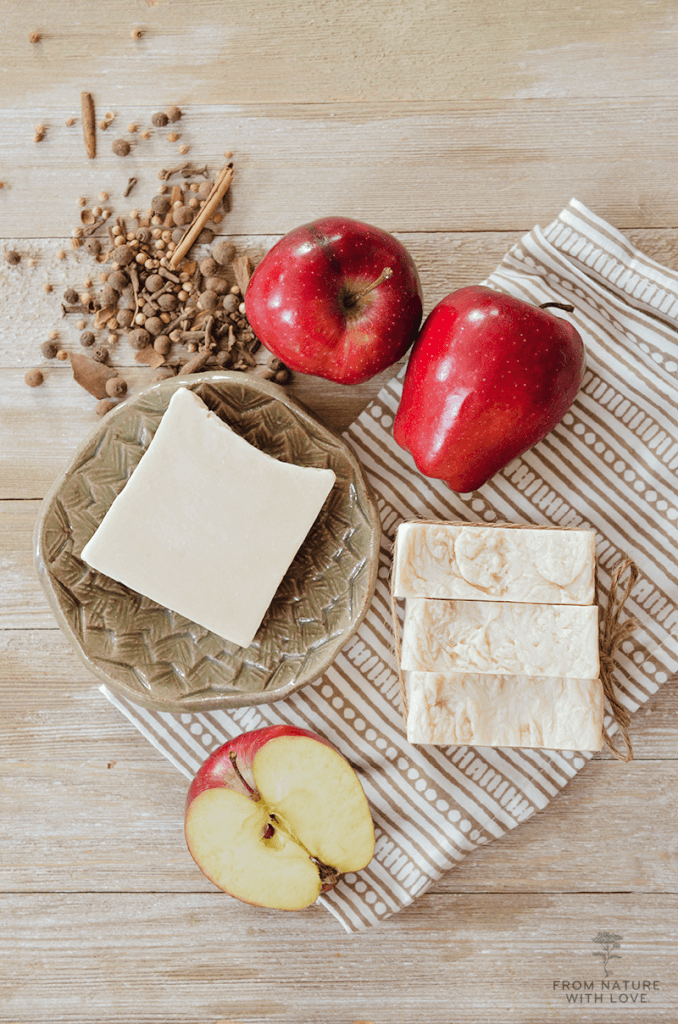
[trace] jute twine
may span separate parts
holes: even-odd
[[[639,577],[639,571],[635,563],[628,557],[624,557],[613,567],[606,609],[600,624],[599,644],[600,678],[607,701],[624,743],[625,750],[621,750],[615,745],[604,725],[602,732],[605,745],[614,758],[627,763],[633,759],[633,749],[629,733],[630,713],[616,696],[614,655],[620,644],[630,636],[637,627],[637,621],[630,617],[620,621],[625,604]],[[405,677],[401,668],[402,652],[399,621],[393,583],[395,576],[395,557],[394,553],[390,583],[391,608],[395,656],[399,681],[402,712],[404,721],[407,726],[408,707]],[[478,523],[417,518],[405,521],[422,524],[494,528],[555,530],[560,528],[548,525],[504,523]]]

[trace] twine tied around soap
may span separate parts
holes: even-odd
[[[637,621],[632,616],[620,621],[624,607],[639,577],[638,566],[628,557],[624,557],[613,568],[605,613],[600,624],[599,641],[600,681],[609,706],[624,743],[625,750],[619,750],[603,725],[602,734],[605,745],[614,758],[627,763],[633,759],[633,750],[629,732],[630,713],[617,697],[614,677],[615,669],[614,655],[622,642],[629,638],[637,627]],[[394,577],[395,557],[394,553],[390,581],[390,596],[395,658],[399,683],[402,714],[407,727],[408,703],[404,672],[401,667],[402,651],[397,603],[394,591]],[[410,521],[425,525],[479,526],[484,528],[559,529],[549,525],[502,523],[477,523],[418,518]]]

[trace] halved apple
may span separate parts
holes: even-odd
[[[360,870],[373,858],[375,840],[372,819],[360,781],[350,764],[325,740],[311,732],[288,726],[276,726],[243,734],[214,752],[197,773],[187,798],[185,832],[189,851],[204,874],[221,889],[246,903],[294,911],[311,905],[322,891],[330,890],[343,872]]]

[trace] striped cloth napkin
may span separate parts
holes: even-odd
[[[409,456],[393,442],[391,429],[401,390],[402,374],[390,382],[344,435],[360,457],[377,497],[383,526],[379,583],[367,618],[324,677],[283,702],[233,711],[176,715],[147,711],[103,688],[104,694],[166,758],[190,779],[211,749],[242,731],[283,723],[309,728],[327,737],[357,768],[370,803],[378,836],[372,864],[358,874],[348,874],[319,901],[350,931],[363,930],[408,905],[468,853],[500,837],[546,805],[586,763],[592,754],[543,750],[411,746],[405,740],[392,654],[388,583],[392,537],[399,522],[414,517],[519,522],[593,528],[597,533],[601,603],[605,604],[612,566],[626,553],[639,564],[640,578],[626,607],[640,626],[618,653],[620,698],[629,711],[639,708],[676,669],[678,653],[678,571],[675,554],[678,544],[678,275],[647,258],[611,227],[574,199],[544,231],[537,226],[511,250],[485,284],[530,302],[566,301],[576,306],[572,318],[588,346],[588,369],[578,398],[555,431],[475,493],[456,495],[440,482],[421,477]]]

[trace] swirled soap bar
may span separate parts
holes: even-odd
[[[478,601],[454,601],[410,599],[406,605],[402,652],[402,668],[409,671],[466,672],[496,675],[553,676],[568,678],[593,679],[599,675],[598,606],[536,605]]]
[[[413,522],[401,524],[398,528],[394,572],[394,594],[400,598],[423,597],[445,599],[470,599],[532,603],[590,605],[594,599],[595,575],[595,532],[591,530],[494,527],[471,524]]]
[[[604,703],[602,685],[598,679],[531,678],[504,675],[490,676],[475,674],[443,674],[412,672],[408,680],[408,705],[407,736],[410,743],[427,744],[520,747],[594,751],[601,749]]]
[[[278,587],[334,485],[335,473],[330,469],[297,466],[281,462],[249,444],[216,415],[191,391],[182,387],[175,392],[146,453],[81,554],[86,564],[244,648],[252,642]]]

